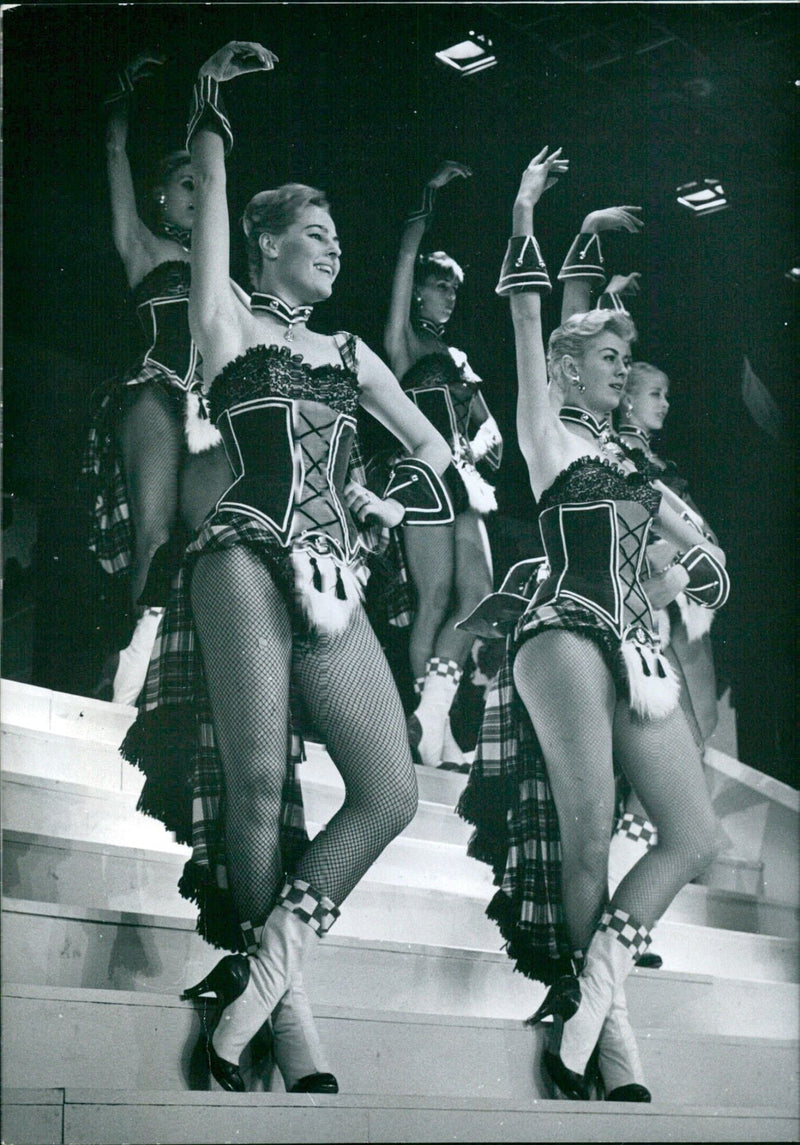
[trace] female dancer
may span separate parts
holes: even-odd
[[[496,690],[490,698],[473,773],[460,810],[479,825],[476,851],[498,863],[501,888],[491,908],[522,971],[554,984],[531,1022],[555,1015],[555,1042],[542,1056],[547,1077],[566,1097],[588,1098],[587,1065],[596,1045],[605,1093],[610,1100],[649,1101],[625,1004],[623,983],[639,952],[649,944],[649,931],[682,886],[704,869],[714,854],[714,820],[697,750],[678,703],[677,682],[660,650],[651,612],[688,584],[698,561],[724,581],[723,554],[714,545],[696,545],[697,535],[638,472],[604,453],[597,438],[577,436],[558,416],[568,394],[593,395],[593,408],[611,410],[618,402],[629,367],[633,325],[626,316],[603,312],[575,315],[552,334],[546,360],[542,340],[539,291],[550,288],[547,273],[533,234],[533,209],[555,172],[566,169],[559,152],[542,149],[522,176],[513,212],[514,229],[497,292],[511,295],[519,377],[518,436],[540,512],[539,522],[547,563],[532,600],[518,622]],[[614,813],[614,759],[622,766],[659,829],[658,844],[632,869],[608,903],[607,860]],[[660,534],[673,546],[675,561],[643,591],[641,576],[646,545],[656,515]],[[490,801],[489,834],[482,840],[479,798],[485,791]],[[582,962],[580,973],[557,976],[571,954]],[[507,831],[504,855],[498,845],[497,822]]]
[[[198,401],[191,388],[200,386],[197,350],[192,341],[188,326],[189,250],[193,218],[193,177],[188,152],[175,152],[163,160],[152,198],[156,221],[152,229],[139,217],[127,149],[130,94],[163,58],[145,52],[136,57],[120,76],[119,90],[110,97],[106,145],[114,243],[123,263],[149,346],[139,364],[109,386],[91,430],[83,471],[92,480],[95,490],[90,546],[109,574],[128,573],[133,607],[145,606],[129,645],[121,651],[113,682],[113,701],[132,705],[140,692],[168,590],[169,576],[179,562],[179,554],[170,550],[178,514],[179,469],[185,455],[183,422],[189,405]],[[198,451],[214,443],[217,434],[195,421],[201,436],[193,442]],[[154,555],[160,550],[158,568],[145,588]]]
[[[251,298],[231,284],[224,156],[233,136],[219,100],[219,84],[247,72],[272,69],[276,57],[258,44],[231,42],[200,69],[188,134],[196,180],[190,321],[210,380],[210,408],[224,440],[212,512],[187,550],[187,559],[166,613],[141,715],[123,747],[148,771],[143,805],[195,845],[180,888],[200,903],[200,931],[215,944],[251,952],[226,957],[185,998],[213,992],[221,1005],[207,1048],[211,1071],[225,1089],[243,1090],[238,1064],[243,1047],[301,978],[305,955],[338,917],[340,905],[384,848],[415,814],[418,797],[401,705],[387,664],[360,602],[368,543],[355,524],[369,517],[392,528],[405,520],[451,521],[451,500],[439,476],[451,461],[446,443],[402,391],[380,359],[351,334],[323,336],[306,327],[314,305],[329,297],[340,268],[340,245],[325,198],[313,188],[293,183],[255,196],[243,215],[254,292]],[[346,801],[323,830],[308,844],[298,811],[289,691],[298,698],[346,781]],[[400,439],[409,456],[397,465],[383,501],[351,479],[356,413],[359,402]],[[187,748],[185,734],[194,722],[199,731],[195,746]],[[187,824],[192,793],[197,821]],[[363,698],[370,695],[370,718],[364,718]],[[202,658],[191,655],[195,634]]]
[[[397,261],[384,343],[392,369],[411,398],[450,443],[455,464],[466,487],[453,525],[435,529],[405,528],[403,535],[404,555],[415,591],[416,605],[410,638],[409,657],[419,704],[409,720],[409,737],[419,762],[433,767],[462,758],[449,727],[449,714],[474,638],[455,627],[492,588],[491,554],[482,515],[497,508],[493,490],[476,470],[475,462],[483,461],[496,471],[502,457],[502,438],[479,389],[481,380],[471,369],[464,353],[448,345],[444,337],[464,275],[459,265],[441,250],[417,258],[421,239],[431,220],[436,192],[453,179],[470,177],[469,167],[447,161],[425,185],[421,207],[406,220]]]

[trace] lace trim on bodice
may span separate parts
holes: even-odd
[[[227,364],[215,379],[210,391],[210,405],[212,420],[216,420],[224,410],[245,401],[263,397],[281,397],[294,400],[303,400],[325,404],[337,412],[355,416],[359,402],[359,381],[353,370],[341,363],[327,363],[312,368],[300,354],[292,353],[288,346],[265,345],[261,344],[250,348]]]
[[[652,516],[656,513],[662,496],[650,485],[647,477],[639,472],[626,473],[613,463],[605,459],[584,456],[576,459],[558,474],[552,483],[542,494],[538,503],[540,513],[551,506],[567,503],[588,503],[599,500],[635,501],[642,504]]]
[[[189,263],[181,260],[168,260],[158,265],[146,274],[142,280],[134,287],[132,293],[137,306],[156,298],[170,297],[181,298],[188,297],[191,273]]]

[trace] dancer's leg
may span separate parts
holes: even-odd
[[[454,572],[455,602],[436,638],[434,654],[441,659],[455,661],[462,669],[474,640],[474,636],[455,628],[455,624],[466,617],[492,589],[492,576],[490,563],[487,559],[488,542],[484,523],[479,514],[472,509],[458,515],[454,525]]]
[[[133,526],[134,548],[131,571],[131,589],[133,604],[137,602],[146,582],[151,560],[160,546],[167,543],[176,521],[178,501],[178,473],[183,442],[183,429],[177,404],[157,384],[131,388],[119,426],[118,435]]]
[[[425,675],[427,662],[433,655],[437,636],[450,608],[454,585],[455,539],[454,526],[410,526],[404,529],[403,541],[406,561],[416,595],[416,609],[409,642],[409,656],[413,678],[417,679]]]
[[[308,641],[297,643],[294,664],[295,679],[315,727],[323,737],[330,755],[342,775],[347,788],[344,803],[304,854],[296,873],[339,905],[388,844],[412,820],[417,808],[417,784],[408,746],[405,717],[388,664],[363,610],[359,608],[345,631],[331,635],[313,634]]]
[[[514,676],[516,688],[530,716],[542,748],[558,817],[562,848],[562,890],[568,932],[573,949],[585,949],[596,926],[607,895],[607,863],[615,800],[612,759],[612,722],[616,699],[615,685],[599,649],[592,641],[565,630],[543,632],[524,643],[515,657]]]
[[[282,880],[279,840],[279,822],[286,765],[288,700],[291,657],[291,630],[286,604],[263,561],[249,548],[241,546],[199,556],[192,576],[191,599],[207,679],[215,731],[225,775],[225,832],[232,889],[240,920],[258,926],[264,922]]]

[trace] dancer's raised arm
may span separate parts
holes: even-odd
[[[456,177],[468,178],[471,174],[469,167],[454,161],[445,161],[424,186],[420,205],[410,213],[404,225],[396,264],[389,310],[384,336],[384,346],[393,370],[398,377],[402,376],[420,354],[419,340],[411,322],[415,263],[422,238],[431,220],[437,191]]]
[[[599,237],[602,232],[624,230],[633,234],[638,233],[644,225],[637,213],[642,210],[639,206],[623,205],[589,212],[584,219],[579,233],[573,241],[558,276],[564,284],[562,300],[561,323],[565,322],[573,313],[584,313],[592,308],[592,291],[605,286],[606,278],[604,261]]]
[[[219,85],[240,75],[255,71],[271,70],[278,58],[258,43],[234,41],[219,50],[201,67],[194,90],[187,140],[195,173],[195,220],[192,251],[192,287],[190,303],[190,324],[206,364],[208,376],[213,379],[223,364],[241,351],[236,337],[237,317],[247,314],[230,284],[229,220],[226,193],[225,157],[233,143],[232,131],[222,104]]]

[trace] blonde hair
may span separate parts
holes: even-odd
[[[574,314],[552,332],[548,341],[547,358],[548,374],[552,383],[565,392],[570,382],[563,374],[562,359],[568,354],[580,361],[586,352],[587,344],[601,334],[609,331],[626,342],[633,343],[638,336],[635,325],[629,315],[613,310],[595,310],[588,312]]]
[[[625,393],[633,393],[641,386],[656,381],[663,380],[669,386],[670,382],[669,378],[664,371],[646,362],[635,362],[631,367],[626,380]]]
[[[288,183],[277,188],[261,192],[255,195],[246,206],[242,219],[242,223],[247,242],[248,263],[251,282],[256,287],[261,272],[262,260],[259,238],[264,232],[276,235],[284,233],[306,207],[315,206],[330,212],[330,207],[324,192],[304,184]]]

